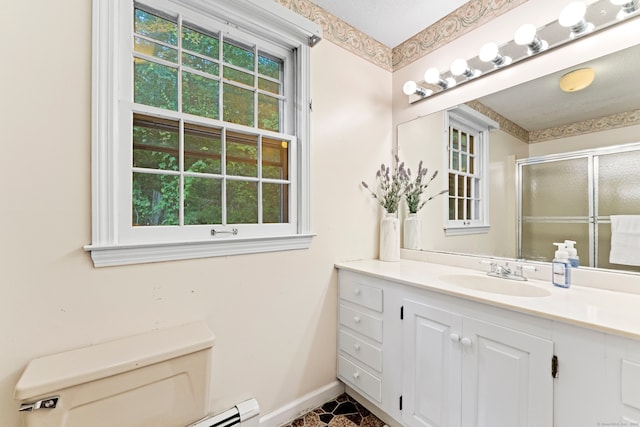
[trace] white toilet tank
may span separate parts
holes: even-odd
[[[208,398],[211,358],[214,336],[205,323],[196,323],[178,327],[156,331],[35,359],[28,364],[15,387],[14,397],[21,402],[23,427],[183,427],[205,416],[208,411]]]

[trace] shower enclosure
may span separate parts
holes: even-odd
[[[612,147],[518,160],[516,164],[518,208],[518,257],[530,260],[551,261],[555,251],[554,242],[575,241],[581,265],[594,267],[633,271],[640,271],[639,267],[609,263],[611,235],[610,215],[640,215],[640,143]]]

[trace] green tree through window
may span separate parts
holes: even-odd
[[[282,91],[282,60],[251,46],[225,39],[218,33],[208,32],[176,18],[137,8],[135,8],[133,65],[134,85],[134,100],[136,104],[180,113],[170,120],[147,109],[133,115],[132,224],[136,226],[182,226],[206,224],[236,224],[285,223],[289,221],[289,140],[264,136],[260,130],[280,133],[284,98]],[[224,123],[233,123],[247,128],[241,132],[228,128]],[[210,122],[199,118],[215,120]]]

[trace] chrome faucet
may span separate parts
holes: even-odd
[[[528,280],[524,273],[523,269],[530,269],[537,272],[537,268],[533,266],[524,266],[520,264],[515,264],[512,268],[506,260],[503,265],[499,264],[497,261],[488,261],[484,260],[480,263],[488,263],[490,266],[490,271],[486,272],[488,276],[501,278],[522,281],[526,281]]]

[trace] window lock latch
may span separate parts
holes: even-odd
[[[237,228],[233,228],[232,230],[219,230],[211,229],[211,236],[215,236],[219,234],[227,234],[238,235],[238,231],[239,232]]]

